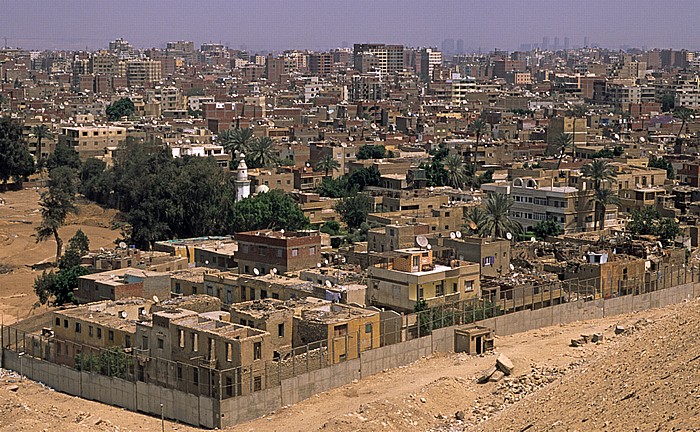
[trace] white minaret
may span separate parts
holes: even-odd
[[[236,179],[234,183],[236,187],[236,201],[239,201],[250,196],[250,180],[248,179],[248,175],[247,166],[245,162],[245,156],[242,152],[238,155],[239,161],[237,168],[237,172]]]

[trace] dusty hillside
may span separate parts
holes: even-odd
[[[672,312],[651,323],[642,321],[631,334],[616,338],[608,349],[595,355],[582,366],[569,372],[564,378],[481,425],[478,431],[583,431],[600,430],[611,431],[700,430],[700,302],[695,301],[668,308]]]

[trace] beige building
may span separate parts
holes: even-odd
[[[127,134],[125,127],[107,126],[81,126],[77,127],[63,127],[57,141],[70,146],[80,155],[81,159],[86,159],[92,157],[103,157],[107,152],[107,148],[113,147],[117,147],[125,143]]]
[[[148,59],[134,59],[126,61],[126,74],[127,82],[129,87],[140,86],[148,86],[161,80],[161,63],[162,62]]]

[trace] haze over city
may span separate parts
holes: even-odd
[[[99,49],[115,38],[123,37],[138,47],[162,46],[168,40],[192,40],[196,43],[221,42],[235,48],[244,47],[251,50],[326,49],[359,42],[401,43],[411,46],[437,46],[446,38],[463,39],[465,51],[501,49],[515,50],[522,44],[541,42],[542,37],[570,38],[571,47],[583,46],[585,37],[592,44],[615,49],[622,46],[696,49],[700,38],[700,28],[694,23],[698,3],[692,0],[670,1],[610,1],[594,0],[585,2],[540,0],[525,2],[519,0],[467,1],[451,0],[434,2],[414,1],[323,1],[315,0],[250,2],[215,0],[199,2],[180,0],[149,2],[126,0],[118,2],[90,1],[3,1],[0,6],[4,12],[0,17],[1,38],[7,38],[8,45],[31,49]]]

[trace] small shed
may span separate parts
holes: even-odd
[[[494,349],[494,334],[493,330],[487,327],[472,325],[468,325],[455,328],[454,341],[454,352],[465,352],[471,355],[479,355]]]

